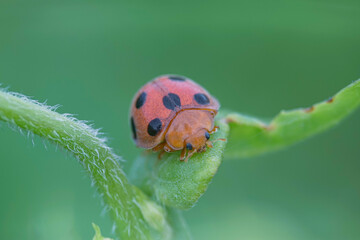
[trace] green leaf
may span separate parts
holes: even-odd
[[[229,124],[230,128],[230,133],[226,150],[225,157],[234,158],[239,158],[248,157],[279,149],[309,137],[327,129],[340,121],[354,110],[360,103],[360,79],[343,89],[333,97],[323,102],[316,104],[309,108],[286,111],[281,112],[269,123],[250,117],[240,114],[235,113],[226,115],[226,120]]]
[[[160,202],[170,207],[182,209],[189,209],[194,205],[206,190],[213,177],[217,171],[222,161],[223,153],[226,143],[222,141],[216,141],[213,148],[209,149],[202,153],[198,153],[192,156],[188,162],[180,161],[179,153],[175,153],[165,154],[159,161],[156,154],[147,152],[137,159],[134,164],[130,174],[130,178],[134,183],[142,188],[146,193],[151,194]],[[210,137],[213,140],[220,138],[227,138],[229,128],[227,124],[220,122],[216,122],[220,129]]]
[[[92,225],[95,231],[95,234],[92,240],[114,240],[110,238],[106,238],[102,236],[101,231],[99,226],[94,223],[92,223]]]

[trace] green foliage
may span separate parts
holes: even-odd
[[[352,112],[360,103],[360,80],[358,80],[348,86],[331,98],[323,102],[316,104],[309,108],[299,109],[288,111],[282,111],[269,123],[237,113],[227,114],[226,119],[230,127],[229,143],[226,149],[226,157],[233,158],[241,158],[248,157],[279,149],[304,139],[315,134],[325,130],[337,123]]]
[[[106,144],[104,139],[98,137],[97,131],[70,116],[58,114],[48,107],[18,95],[0,91],[0,120],[7,122],[34,133],[62,147],[72,153],[88,172],[112,217],[115,225],[117,235],[124,239],[190,239],[190,235],[178,209],[188,209],[194,206],[198,199],[203,195],[222,162],[223,155],[234,158],[247,157],[279,149],[322,131],[337,123],[355,109],[360,104],[360,81],[356,81],[338,93],[331,99],[308,108],[282,112],[269,123],[237,113],[230,113],[221,116],[216,123],[221,129],[210,137],[212,141],[221,138],[227,138],[229,142],[219,141],[214,142],[214,147],[202,153],[195,154],[188,162],[179,161],[179,153],[166,154],[159,161],[156,154],[145,152],[134,162],[134,166],[130,173],[130,180],[134,185],[130,184],[122,170],[119,163],[120,158]],[[106,240],[101,235],[99,227],[94,224],[95,233],[94,240]]]
[[[134,186],[133,187],[136,192],[136,199],[134,201],[141,211],[143,217],[153,230],[152,235],[154,237],[162,239],[171,239],[173,233],[171,228],[168,223],[166,210],[153,201],[150,200],[147,195],[142,192],[141,190]]]
[[[93,240],[114,240],[110,238],[106,238],[102,236],[101,231],[99,226],[94,223],[92,223],[92,225],[95,231],[95,236],[94,234]]]

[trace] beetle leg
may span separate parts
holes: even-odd
[[[209,132],[210,134],[216,132],[219,128],[220,127],[216,126]],[[222,141],[226,142],[227,140],[224,138],[220,138],[212,141],[210,142],[213,143],[217,141]],[[209,145],[207,146],[211,148]]]
[[[159,151],[158,159],[161,159],[163,155],[167,152],[173,152],[174,150],[169,146],[168,145],[166,142],[163,142],[159,144],[153,148],[151,149],[155,152],[158,152]]]
[[[186,148],[183,148],[183,149],[180,156],[180,160],[184,160],[186,155]]]
[[[166,142],[163,142],[159,144],[153,148],[151,149],[155,152],[165,149],[164,148],[164,147],[166,144]]]
[[[167,145],[167,144],[166,142],[163,148],[165,152],[173,152],[174,151],[171,147]]]
[[[221,141],[225,142],[228,141],[224,138],[220,138],[213,141],[213,142],[217,141]]]
[[[219,126],[214,126],[214,127],[209,133],[211,134],[215,132],[219,129]]]
[[[185,162],[187,162],[190,157],[196,152],[196,149],[192,150],[191,152],[188,152],[186,159],[185,157]]]
[[[164,149],[163,151],[162,149],[158,155],[158,160],[162,160],[161,159],[165,153]]]

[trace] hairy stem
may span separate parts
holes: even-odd
[[[97,136],[97,132],[86,124],[71,117],[54,112],[52,109],[22,96],[0,91],[0,120],[14,124],[23,129],[28,130],[61,146],[72,153],[79,161],[89,174],[93,182],[105,203],[115,223],[116,231],[117,235],[124,239],[151,239],[150,234],[151,230],[148,224],[144,218],[139,199],[142,199],[142,195],[128,181],[119,164],[120,157],[113,153],[112,149],[105,144],[105,140]]]

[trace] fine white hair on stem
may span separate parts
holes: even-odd
[[[125,174],[118,163],[123,160],[119,155],[115,154],[111,148],[106,144],[106,139],[99,129],[95,129],[89,125],[87,121],[82,121],[75,118],[73,114],[60,114],[54,111],[60,105],[51,106],[41,103],[21,94],[5,91],[0,88],[0,120],[4,121],[15,127],[19,132],[33,140],[33,134],[37,135],[45,139],[66,150],[65,152],[75,156],[91,178],[91,181],[97,190],[104,203],[105,212],[109,211],[114,221],[114,225],[117,233],[121,239],[151,239],[150,229],[148,224],[144,219],[143,213],[141,209],[130,200],[135,197],[140,199],[146,196],[129,183]]]

